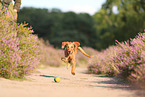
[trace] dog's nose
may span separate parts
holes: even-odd
[[[71,52],[72,51],[68,51],[69,55]]]

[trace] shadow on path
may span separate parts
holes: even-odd
[[[100,79],[100,78],[103,80],[100,80],[96,81],[98,80],[92,81],[90,82],[95,83],[97,84],[93,85],[88,85],[91,87],[98,87],[99,89],[99,87],[103,88],[116,89],[126,90],[131,92],[134,91],[135,92],[133,96],[131,97],[145,97],[145,90],[141,90],[134,88],[133,88],[128,84],[127,83],[127,82],[116,77],[117,78],[111,77],[110,77],[103,75],[92,74],[94,78],[95,77]],[[87,75],[91,74],[86,71],[82,71],[84,72],[79,72],[83,74],[89,74]]]
[[[55,78],[56,76],[43,75],[39,75],[39,76],[49,78]],[[61,79],[70,80],[70,79],[62,77],[60,77]]]
[[[42,77],[50,78],[54,78],[56,76],[52,76],[44,75],[39,75]]]

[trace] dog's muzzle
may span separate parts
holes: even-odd
[[[68,54],[71,54],[71,51],[68,51]]]

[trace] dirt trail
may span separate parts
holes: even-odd
[[[135,91],[131,90],[128,90],[128,87],[116,83],[118,82],[112,78],[105,77],[97,75],[89,74],[85,74],[86,68],[76,68],[76,74],[75,76],[71,75],[70,70],[68,70],[64,67],[58,68],[47,67],[49,68],[43,69],[38,69],[37,72],[32,75],[27,77],[28,80],[22,81],[17,81],[0,78],[0,97],[137,97],[135,96],[134,95]],[[54,76],[59,76],[61,79],[60,83],[55,83],[54,80]]]

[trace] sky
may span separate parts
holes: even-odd
[[[21,8],[24,7],[28,7],[43,8],[51,9],[53,8],[57,8],[64,12],[71,11],[73,11],[77,13],[83,12],[90,13],[88,14],[92,15],[98,11],[101,8],[102,4],[107,0],[20,0],[22,1]]]

